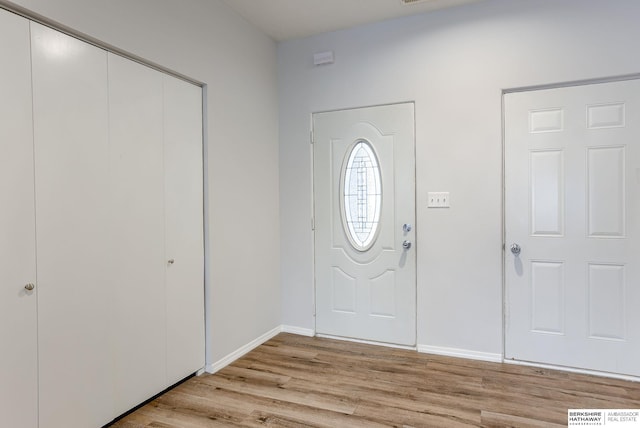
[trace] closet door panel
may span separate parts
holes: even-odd
[[[167,370],[168,382],[172,384],[204,367],[204,308],[203,221],[202,98],[201,88],[169,76],[164,76],[164,126],[166,258],[175,261],[166,265],[167,303]]]
[[[35,257],[35,229],[31,78],[29,24],[27,20],[0,9],[0,56],[2,63],[0,70],[0,263],[0,383],[0,422],[3,426],[31,428],[37,427],[37,333],[36,294],[39,290],[27,291],[24,285],[36,282]]]
[[[101,426],[113,418],[112,357],[110,339],[112,308],[110,245],[108,190],[109,155],[108,136],[107,56],[105,51],[32,22],[33,102],[34,122],[37,247],[40,410],[40,428]]]
[[[113,254],[112,276],[115,290],[114,320],[116,403],[118,413],[124,412],[166,388],[166,340],[164,226],[163,127],[162,74],[156,71],[109,53],[109,77],[111,162],[110,204],[114,223],[113,238],[117,245]]]

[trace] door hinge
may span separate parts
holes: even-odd
[[[311,219],[311,230],[314,231],[315,231],[315,219],[313,216]]]
[[[314,144],[314,133],[312,129],[310,132],[310,144]]]

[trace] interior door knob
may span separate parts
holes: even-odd
[[[403,241],[402,245],[405,250],[407,250],[411,248],[412,244],[410,241],[406,240],[404,241]]]
[[[30,291],[34,290],[35,286],[33,283],[29,283],[24,286],[25,290]]]
[[[515,243],[511,245],[510,249],[513,254],[517,256],[521,253],[521,247],[516,243]]]
[[[167,263],[171,265],[175,263],[175,260],[173,259],[169,259],[168,261],[169,262]]]

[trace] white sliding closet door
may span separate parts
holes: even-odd
[[[37,320],[36,309],[37,289],[30,291],[25,289],[26,284],[36,284],[33,154],[31,82],[30,76],[29,21],[0,9],[0,57],[2,61],[2,76],[0,83],[0,294],[0,425],[10,427],[33,428],[37,427]]]
[[[111,276],[116,297],[113,309],[118,315],[114,320],[115,352],[116,413],[122,413],[166,388],[166,356],[165,260],[163,146],[163,77],[161,73],[113,54],[109,54],[109,83],[111,152],[109,157],[111,164],[110,190],[107,194],[113,215],[114,228],[112,238],[119,246],[113,254]]]
[[[34,122],[38,297],[40,428],[82,428],[102,426],[113,418],[112,396],[113,392],[112,359],[110,339],[113,305],[110,278],[114,269],[111,244],[109,193],[108,93],[107,88],[107,53],[102,50],[38,24],[32,23],[33,101]]]
[[[204,286],[202,123],[202,93],[201,88],[0,9],[0,248],[0,426],[27,428],[79,428],[100,427],[204,366]]]
[[[201,88],[169,76],[164,76],[164,135],[166,258],[174,263],[167,263],[166,281],[167,289],[167,374],[168,384],[173,384],[204,366],[204,316],[203,189],[202,136],[202,92]]]

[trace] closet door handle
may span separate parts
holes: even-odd
[[[169,262],[167,263],[171,265],[175,263],[175,260],[173,259],[169,259],[168,261]]]
[[[34,290],[35,286],[33,283],[29,283],[24,286],[25,290],[30,291]]]

